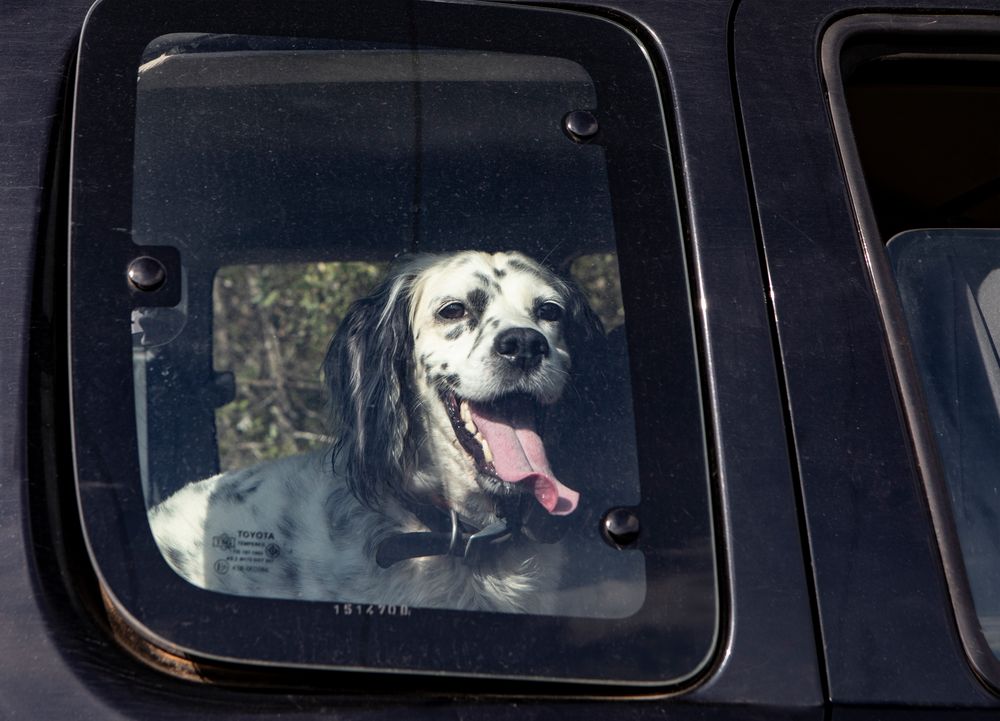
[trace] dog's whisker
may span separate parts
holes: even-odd
[[[543,258],[541,261],[541,265],[546,265],[549,259],[556,251],[562,244],[563,241],[556,243]]]

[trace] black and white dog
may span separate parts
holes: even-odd
[[[579,494],[559,481],[550,467],[539,426],[546,407],[558,401],[570,381],[573,351],[603,338],[599,322],[578,290],[520,253],[466,252],[442,256],[418,256],[402,263],[370,295],[354,303],[331,344],[325,370],[334,401],[335,444],[332,451],[287,458],[220,475],[187,486],[149,511],[153,534],[166,559],[177,572],[197,586],[237,594],[441,608],[545,612],[543,597],[558,583],[562,554],[551,527],[578,507]]]

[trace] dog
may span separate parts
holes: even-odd
[[[467,251],[453,254],[414,256],[397,264],[371,294],[353,303],[330,345],[323,370],[332,396],[332,423],[336,437],[330,450],[271,461],[190,484],[149,510],[152,533],[167,562],[181,576],[199,587],[236,594],[395,606],[545,613],[545,600],[558,585],[563,552],[558,541],[561,526],[577,509],[581,494],[555,477],[541,438],[545,411],[562,397],[574,375],[573,358],[604,337],[601,324],[578,288],[522,254]]]

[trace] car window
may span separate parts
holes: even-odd
[[[995,54],[985,35],[976,35],[964,21],[954,18],[925,32],[915,17],[893,26],[884,15],[852,19],[829,37],[826,59],[835,122],[858,217],[862,243],[885,320],[886,331],[918,463],[926,484],[929,503],[959,626],[971,663],[994,684],[1000,681],[998,607],[995,569],[997,554],[996,452],[998,371],[996,350],[998,239],[995,229],[1000,223],[1000,188],[995,180],[1000,159],[991,135],[1000,114]]]
[[[643,159],[634,140],[647,135],[666,148],[658,86],[636,38],[611,23],[571,14],[453,7],[445,19],[428,3],[418,42],[407,22],[376,29],[332,22],[293,34],[269,32],[266,17],[249,32],[163,32],[173,24],[150,21],[140,54],[82,55],[77,117],[72,283],[84,308],[72,318],[78,474],[89,543],[110,595],[146,637],[189,655],[246,662],[631,683],[675,683],[700,669],[713,645],[717,609],[705,445],[684,258],[667,152]],[[120,88],[125,141],[89,136],[88,122],[99,122],[109,84]],[[92,172],[112,156],[126,179],[105,208],[93,194]],[[87,38],[109,32],[132,14],[102,4]],[[573,652],[579,646],[632,648],[632,661],[610,669],[597,651]],[[133,402],[121,421],[100,413],[100,398],[110,390]],[[524,40],[510,22],[529,12],[546,42]],[[661,190],[656,210],[636,204],[635,183]],[[344,643],[319,643],[293,630],[318,624]],[[502,639],[487,655],[477,633],[446,631],[458,625]],[[563,38],[565,22],[580,22],[590,42]],[[276,639],[261,645],[253,634],[272,628]],[[664,642],[677,651],[649,657]]]

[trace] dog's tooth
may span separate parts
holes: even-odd
[[[492,463],[494,459],[490,448],[485,438],[481,433],[477,432],[474,437],[481,446],[483,451],[485,461],[488,463]]]
[[[473,420],[470,408],[468,401],[462,400],[460,407],[460,416],[464,423],[465,430],[474,435],[476,434],[478,430]]]

